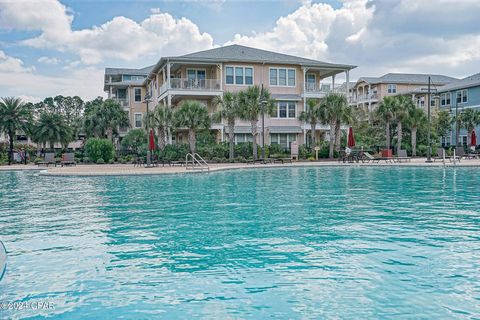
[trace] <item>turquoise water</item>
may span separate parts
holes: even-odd
[[[480,168],[409,168],[323,167],[250,170],[174,176],[74,178],[70,177],[44,177],[31,172],[0,172],[0,237],[9,252],[7,271],[0,285],[0,302],[52,302],[53,308],[46,310],[0,310],[0,318],[44,317],[75,319],[173,319],[184,318],[235,319],[296,318],[399,319],[480,319]]]

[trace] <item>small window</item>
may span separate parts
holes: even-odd
[[[296,118],[296,111],[295,104],[293,103],[289,103],[288,106],[288,118]]]
[[[289,69],[288,72],[288,86],[295,86],[295,70],[293,69]]]
[[[287,84],[287,82],[286,69],[279,69],[279,85],[282,86],[286,86]]]
[[[461,90],[457,91],[457,96],[456,100],[457,104],[464,103],[466,103],[468,99],[467,96],[467,90],[465,89],[466,90]]]
[[[270,69],[270,85],[274,85],[274,86],[278,85],[277,76],[278,76],[277,69]]]
[[[134,95],[135,102],[140,102],[142,101],[141,96],[141,88],[135,88]]]
[[[279,118],[287,118],[287,105],[284,103],[280,103],[279,106],[279,113],[278,111]]]
[[[388,84],[387,88],[387,92],[390,94],[394,94],[398,91],[397,90],[396,84]]]
[[[251,68],[245,68],[245,84],[250,85],[254,84],[253,83],[253,69]]]
[[[236,67],[235,70],[235,83],[240,85],[244,84],[243,71],[244,71],[242,67]]]
[[[141,128],[142,126],[142,119],[143,115],[140,113],[135,113],[135,127],[137,128]]]
[[[232,67],[226,67],[226,84],[234,84],[234,68]]]
[[[278,103],[277,116],[279,118],[296,118],[296,107],[295,102],[280,102]]]

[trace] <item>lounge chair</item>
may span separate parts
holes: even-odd
[[[247,164],[252,164],[259,163],[263,164],[272,163],[272,159],[264,158],[260,158],[256,159],[253,159],[247,160]]]
[[[271,163],[279,163],[284,164],[286,162],[292,163],[292,161],[291,157],[289,158],[279,156],[281,155],[277,155],[273,154],[275,155],[270,155],[268,159]]]
[[[433,159],[435,163],[437,159],[438,160],[441,160],[448,159],[451,163],[453,158],[454,159],[458,161],[460,161],[461,157],[459,156],[455,156],[455,158],[452,156],[447,156],[445,152],[445,149],[441,148],[437,148],[437,157],[434,157]]]
[[[388,162],[392,162],[392,159],[394,158],[386,157],[375,157],[369,153],[364,151],[363,154],[362,162],[367,162],[368,164],[371,160],[373,164],[376,161],[378,163],[382,160],[383,160],[387,163]]]
[[[43,165],[47,166],[47,167],[51,164],[55,165],[56,167],[55,153],[45,153],[44,158],[44,160],[37,163],[38,166]]]
[[[65,153],[63,154],[62,155],[61,166],[76,165],[76,163],[74,157],[74,153]]]
[[[456,156],[458,156],[460,158],[468,159],[472,159],[476,158],[476,156],[471,154],[466,153],[464,147],[462,146],[457,146],[455,149]]]
[[[139,156],[135,156],[134,160],[133,161],[134,167],[138,166],[141,167],[139,166],[144,166],[146,164],[144,158]]]
[[[398,155],[393,159],[396,160],[398,162],[403,162],[401,161],[409,162],[411,161],[411,157],[408,157],[406,150],[402,149],[400,149]]]

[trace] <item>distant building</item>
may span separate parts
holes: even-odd
[[[417,103],[422,100],[420,98],[425,95],[419,87],[427,86],[429,75],[431,78],[432,86],[439,87],[443,86],[459,79],[454,78],[442,75],[414,74],[398,73],[389,73],[379,77],[360,77],[353,88],[350,104],[361,108],[367,111],[374,111],[385,96],[392,96],[400,94],[418,94],[418,96],[412,96]]]

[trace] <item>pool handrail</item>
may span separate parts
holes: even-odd
[[[2,241],[0,239],[0,281],[1,281],[4,275],[6,270],[7,258],[7,251]]]

